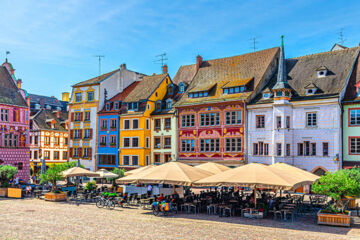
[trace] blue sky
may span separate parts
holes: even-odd
[[[72,84],[98,75],[98,61],[92,56],[100,54],[105,56],[102,62],[102,73],[112,71],[125,62],[129,69],[147,74],[160,73],[160,65],[154,63],[155,56],[163,52],[167,53],[170,76],[173,77],[180,66],[194,63],[197,54],[203,55],[204,60],[235,55],[253,51],[250,39],[257,36],[257,49],[262,49],[278,46],[280,42],[280,35],[285,35],[285,51],[288,58],[329,50],[334,43],[339,41],[338,33],[342,27],[346,46],[357,46],[360,41],[360,1],[312,1],[303,0],[299,1],[205,1],[156,1],[134,0],[129,1],[63,0],[59,1],[39,0],[2,0],[0,18],[2,25],[0,33],[0,59],[5,59],[5,51],[10,51],[9,60],[16,69],[15,75],[23,80],[23,87],[31,93],[60,97],[62,91],[71,91]]]

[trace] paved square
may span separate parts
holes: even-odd
[[[270,219],[257,220],[245,219],[239,217],[227,218],[220,218],[216,216],[208,216],[203,214],[195,215],[180,214],[175,216],[161,217],[154,217],[150,211],[135,208],[115,209],[116,210],[98,209],[94,204],[85,204],[78,206],[68,203],[55,203],[32,199],[18,200],[0,199],[0,239],[129,239],[215,239],[289,239],[293,240],[302,239],[310,240],[315,239],[337,240],[346,239],[360,239],[360,231],[356,228],[350,228],[319,226],[314,223],[316,219],[298,219],[295,223],[275,221]]]

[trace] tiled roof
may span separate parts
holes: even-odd
[[[167,75],[168,74],[158,74],[160,75],[144,76],[143,78],[133,91],[130,92],[128,96],[125,97],[124,102],[138,102],[138,101],[147,99],[154,92],[158,86]]]
[[[347,80],[359,52],[359,47],[355,47],[342,50],[325,52],[289,59],[286,60],[286,66],[288,78],[288,83],[293,91],[291,100],[301,100],[332,97],[338,97],[338,96],[345,86]],[[318,89],[317,93],[312,95],[306,95],[306,91],[305,87],[310,84],[314,84]],[[326,77],[317,77],[317,73],[316,70],[322,66],[326,66],[328,70]],[[251,103],[264,103],[273,102],[273,99],[262,99],[260,93]],[[267,87],[272,89],[276,82],[277,75],[275,74],[270,81]]]
[[[40,104],[40,101],[43,99],[45,105],[49,105],[59,107],[63,107],[63,105],[57,98],[33,94],[29,94],[30,99],[30,103],[35,103]]]
[[[216,83],[209,83],[211,84],[206,84],[195,86],[194,88],[190,89],[189,88],[189,93],[204,91],[209,91],[217,85]]]
[[[240,79],[232,81],[230,81],[221,87],[224,88],[237,87],[242,86],[247,84],[252,80],[253,80],[252,78],[249,78],[245,79]]]
[[[72,86],[75,87],[85,86],[87,85],[100,83],[100,82],[116,72],[120,70],[118,69],[115,70],[110,72],[109,72],[93,78],[80,82]]]
[[[253,85],[256,89],[257,84],[262,80],[270,65],[278,55],[279,51],[278,47],[255,52],[231,57],[230,57],[204,61],[202,62],[198,71],[188,87],[188,91],[183,96],[177,104],[177,106],[181,106],[206,103],[217,102],[240,100],[247,100],[251,96],[252,92],[247,92],[232,94],[223,94],[223,90],[222,88],[225,84],[229,84],[234,81],[237,82],[243,79],[253,79]],[[212,84],[217,84],[215,88],[210,92],[208,97],[194,98],[189,98],[187,93],[192,89],[210,85]]]
[[[20,93],[18,88],[14,82],[11,76],[6,68],[2,66],[0,66],[0,104],[6,104],[27,107],[27,103],[26,102]]]
[[[181,82],[183,82],[189,84],[192,80],[194,77],[196,73],[196,65],[194,64],[190,65],[181,66],[177,72],[174,78],[173,79],[174,84],[178,84],[177,85]]]
[[[41,130],[49,130],[67,132],[67,130],[60,124],[68,120],[68,112],[62,111],[61,110],[60,117],[61,118],[57,118],[54,112],[44,109],[43,109],[38,112],[38,113],[31,117],[31,118]],[[51,126],[47,123],[48,121],[54,119],[56,122],[55,127],[54,129],[50,127]]]

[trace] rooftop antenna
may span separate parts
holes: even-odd
[[[344,28],[341,28],[338,34],[339,34],[338,40],[339,38],[339,44],[342,45],[343,45],[346,40],[344,37],[343,32]]]
[[[157,55],[156,54],[156,58],[159,58],[153,61],[155,63],[160,63],[161,65],[161,72],[162,70],[164,65],[168,59],[166,56],[166,55],[165,51],[164,53]]]
[[[256,44],[258,43],[257,38],[258,37],[252,37],[254,38],[250,38],[249,41],[250,41],[254,52],[255,52],[257,48]]]
[[[94,57],[98,58],[99,66],[99,77],[101,74],[101,62],[102,58],[106,57],[103,55],[95,55]]]

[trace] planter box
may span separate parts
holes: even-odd
[[[67,197],[68,196],[64,193],[46,193],[44,194],[45,200],[50,201],[55,201],[53,202],[62,201],[66,201]]]
[[[351,212],[349,211],[348,215],[342,214],[323,213],[322,213],[320,209],[317,215],[318,217],[318,224],[334,226],[341,226],[350,227],[351,223],[351,215],[350,217]]]
[[[22,189],[20,188],[8,188],[8,197],[11,198],[22,198]]]
[[[9,188],[0,188],[0,197],[7,197],[8,189]]]

